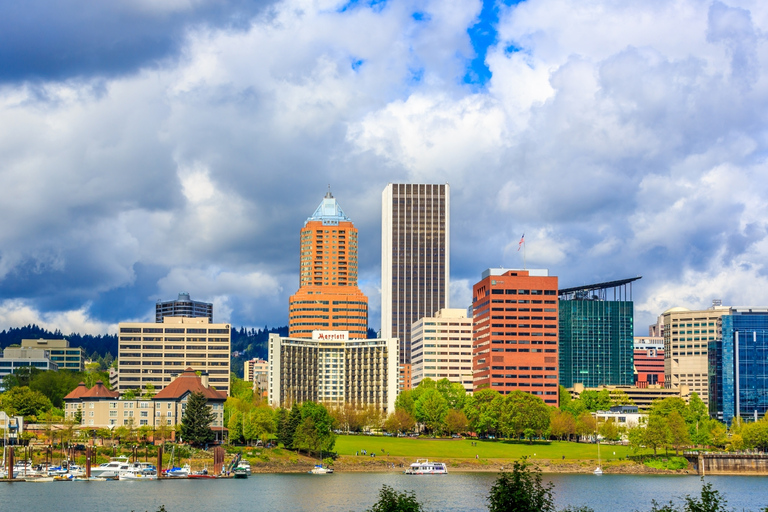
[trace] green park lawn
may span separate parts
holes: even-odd
[[[478,440],[473,447],[470,439],[460,439],[399,438],[395,437],[356,435],[340,435],[336,437],[335,450],[341,455],[355,455],[357,451],[365,449],[369,455],[373,453],[381,457],[383,449],[390,456],[417,458],[475,458],[477,454],[482,459],[516,459],[524,455],[534,459],[572,459],[582,460],[589,459],[597,459],[597,445],[588,443],[579,443],[560,441],[526,443],[525,441],[487,440]],[[601,458],[605,460],[614,460],[625,457],[631,453],[628,446],[601,444]]]

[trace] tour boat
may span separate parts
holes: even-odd
[[[233,471],[233,477],[237,479],[247,479],[249,475],[245,468],[238,466]]]
[[[251,466],[248,460],[243,459],[241,460],[240,460],[234,471],[242,470],[243,471],[248,475],[252,474]]]
[[[410,475],[444,474],[448,473],[446,464],[441,462],[430,462],[426,459],[419,459],[414,463],[412,463],[408,469],[403,473]]]

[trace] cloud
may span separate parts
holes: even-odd
[[[79,309],[52,313],[40,312],[26,302],[18,300],[5,300],[0,303],[0,325],[14,327],[24,326],[33,324],[50,331],[60,330],[65,335],[74,333],[95,335],[104,334],[117,334],[117,325],[98,321],[88,316],[87,305]],[[122,321],[130,321],[133,319],[126,319]]]

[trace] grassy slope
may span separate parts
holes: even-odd
[[[485,459],[515,459],[525,455],[537,459],[560,459],[564,456],[571,460],[597,459],[597,448],[596,444],[564,442],[539,442],[535,443],[504,441],[477,441],[477,446],[472,446],[469,439],[451,440],[440,440],[420,438],[415,439],[373,436],[353,436],[341,435],[337,437],[335,448],[340,455],[355,455],[356,451],[364,449],[370,454],[375,452],[380,457],[383,448],[389,455],[396,456],[418,458],[473,458],[477,455]],[[618,445],[601,445],[601,457],[606,460],[624,457],[630,453],[629,447]]]

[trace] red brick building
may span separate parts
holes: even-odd
[[[514,390],[521,390],[540,397],[549,405],[558,406],[558,278],[548,275],[548,270],[519,270],[489,269],[483,272],[481,281],[473,286],[473,357],[474,391],[490,387],[505,395]]]
[[[644,388],[657,385],[664,387],[665,377],[663,337],[634,337],[634,359],[635,385],[639,388]]]

